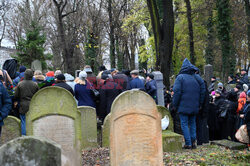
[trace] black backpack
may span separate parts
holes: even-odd
[[[224,100],[224,101],[220,107],[218,113],[218,117],[224,119],[226,119],[227,118],[229,113],[230,113],[231,102],[228,100]]]
[[[15,59],[9,59],[5,61],[3,65],[3,70],[6,70],[11,78],[11,79],[15,79],[16,78],[17,64],[17,60]]]

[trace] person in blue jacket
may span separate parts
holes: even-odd
[[[136,89],[145,90],[144,84],[142,80],[140,79],[139,78],[139,72],[138,70],[134,70],[130,72],[132,79],[129,83],[129,89]]]
[[[91,91],[92,86],[87,80],[87,73],[85,71],[81,71],[79,74],[79,80],[75,86],[74,90],[75,96],[75,97],[78,101],[78,106],[90,106],[96,108],[96,105],[94,101],[94,96],[92,90]]]
[[[5,117],[6,118],[8,115],[8,114],[12,107],[12,101],[6,89],[3,85],[1,81],[0,82],[0,137],[1,135],[2,126],[4,125],[3,121]]]
[[[147,74],[146,83],[145,87],[146,91],[155,101],[157,104],[157,90],[156,81],[154,80],[154,76],[151,72],[150,74]]]
[[[173,108],[177,110],[179,114],[181,123],[181,127],[184,135],[185,140],[185,144],[184,148],[189,149],[196,148],[196,115],[198,114],[199,110],[202,105],[204,101],[205,95],[205,86],[204,82],[201,77],[197,74],[198,70],[195,66],[191,64],[187,58],[183,61],[182,67],[175,81],[173,89],[174,93],[173,98]]]

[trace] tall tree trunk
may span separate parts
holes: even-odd
[[[65,7],[67,3],[67,1],[64,2],[64,5],[61,1],[59,4],[56,0],[53,0],[54,3],[57,9],[58,21],[58,26],[59,34],[61,41],[62,52],[63,58],[64,72],[71,73],[69,74],[74,74],[74,70],[73,55],[74,55],[73,52],[75,51],[71,50],[70,52],[69,47],[69,46],[65,36],[66,36],[64,27],[63,23],[63,19],[66,15],[64,14],[63,16],[63,10]]]
[[[173,5],[173,1],[171,0],[164,0],[162,1],[163,7],[163,17],[164,15],[163,22],[162,30],[163,34],[163,39],[160,50],[162,50],[161,55],[160,53],[161,61],[161,71],[163,74],[163,81],[166,86],[166,87],[170,87],[170,80],[169,80],[171,72],[172,56],[173,47],[174,41],[174,20]]]
[[[232,45],[230,33],[231,33],[231,22],[232,22],[230,14],[230,7],[229,0],[217,0],[216,6],[218,15],[218,23],[217,27],[218,33],[218,38],[221,44],[222,56],[222,75],[223,81],[226,81],[226,77],[230,74],[234,74],[235,68],[236,57],[232,54]]]
[[[160,35],[162,34],[161,31],[161,27],[159,14],[156,2],[155,0],[147,0],[147,4],[150,14],[152,25],[155,42],[156,56],[156,66],[155,64],[156,70],[159,70],[160,68],[160,51],[159,49],[162,36]]]
[[[115,58],[115,44],[114,29],[115,29],[113,17],[112,8],[112,0],[108,0],[108,5],[109,21],[110,31],[109,35],[110,39],[110,60],[111,68],[115,68],[116,67]]]
[[[248,55],[250,55],[250,4],[249,0],[244,0],[245,2],[245,9],[247,17],[247,28],[248,42]],[[246,66],[244,67],[249,68],[249,65],[248,67]]]
[[[209,8],[209,16],[207,26],[206,26],[208,34],[207,32],[207,44],[205,52],[205,56],[206,64],[210,64],[213,65],[214,63],[214,56],[213,47],[215,42],[214,38],[215,39],[214,35],[214,31],[213,27],[214,29],[213,16],[213,12],[212,8]]]
[[[163,74],[163,81],[165,86],[168,87],[170,86],[170,79],[169,81],[170,76],[172,59],[172,55],[174,38],[174,20],[173,5],[173,1],[171,0],[164,0],[162,1],[163,13],[163,18],[162,25],[160,24],[159,13],[158,8],[157,10],[156,2],[153,0],[147,0],[147,2],[151,18],[154,35],[155,41],[156,54],[160,55],[159,56],[159,59],[160,69]]]
[[[192,17],[192,11],[191,7],[190,0],[185,0],[187,11],[186,10],[187,14],[188,25],[189,33],[189,43],[190,57],[191,63],[195,65],[196,59],[194,49],[194,41],[193,32]]]
[[[117,35],[115,38],[116,45],[115,43],[116,47],[115,51],[116,50],[117,58],[118,62],[117,60],[117,67],[120,72],[123,68],[123,55],[120,51],[119,42],[119,38]]]

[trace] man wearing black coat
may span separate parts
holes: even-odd
[[[100,91],[100,106],[99,104],[100,110],[100,115],[99,119],[103,121],[108,114],[110,113],[112,104],[116,97],[122,92],[122,88],[116,83],[114,81],[111,75],[110,71],[104,71],[102,74],[101,79],[105,80],[103,85],[101,87],[99,93]]]
[[[67,90],[74,96],[75,96],[73,89],[67,84],[65,80],[65,76],[62,74],[60,74],[56,76],[56,84],[53,86],[57,86],[63,88]]]

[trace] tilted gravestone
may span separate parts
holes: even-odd
[[[4,120],[4,125],[2,126],[2,130],[0,140],[0,145],[1,145],[11,140],[21,136],[21,124],[19,119],[13,116],[9,116],[5,119]]]
[[[164,89],[163,78],[163,74],[159,71],[155,71],[151,73],[154,75],[154,80],[156,81],[157,91],[157,97],[158,105],[165,106],[164,95]]]
[[[102,147],[109,147],[110,143],[109,144],[110,129],[110,121],[111,113],[109,113],[105,118],[102,128]]]
[[[160,113],[162,118],[165,116],[168,116],[169,118],[169,125],[167,129],[163,131],[162,130],[162,135],[163,151],[166,152],[177,152],[182,150],[182,148],[183,136],[179,134],[175,133],[174,132],[174,126],[172,117],[170,111],[165,107],[161,106],[157,106],[157,108],[159,112]]]
[[[26,115],[26,121],[27,135],[41,136],[52,140],[61,145],[63,150],[67,152],[78,150],[79,151],[84,148],[92,147],[97,145],[97,134],[92,134],[97,130],[89,131],[89,129],[93,129],[97,126],[92,126],[96,120],[95,115],[95,109],[87,107],[85,111],[85,107],[80,107],[78,111],[75,100],[69,91],[59,87],[48,87],[43,89],[42,89],[35,94],[31,100],[29,112]],[[92,122],[89,124],[82,120],[88,118],[88,122]],[[87,135],[86,133],[92,133]],[[87,137],[90,136],[90,138]]]
[[[42,65],[41,61],[37,60],[34,60],[31,65],[31,69],[34,71],[38,70],[42,71]]]
[[[215,76],[213,74],[213,66],[209,64],[207,65],[205,65],[204,70],[204,78],[207,83],[207,85],[208,87],[211,83],[211,77]]]
[[[156,165],[158,166],[163,165],[162,136],[161,132],[160,115],[157,110],[156,104],[155,103],[151,96],[139,90],[129,90],[119,95],[115,100],[112,105],[111,111],[110,130],[110,152],[111,166],[121,165],[146,166]]]
[[[49,140],[42,138],[27,136],[23,137],[20,137],[13,140],[5,144],[0,147],[0,165],[3,166],[47,166],[51,165],[56,166],[61,166],[61,149],[59,145]]]

